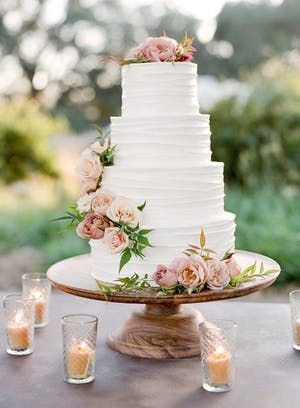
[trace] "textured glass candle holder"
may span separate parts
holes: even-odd
[[[293,348],[298,351],[300,350],[300,290],[296,290],[291,292],[290,291],[289,298],[290,302],[291,318],[292,325],[293,339]]]
[[[212,392],[225,392],[232,389],[234,378],[234,352],[236,332],[236,323],[228,320],[212,320],[203,322],[200,326],[201,358],[202,387],[206,390]]]
[[[47,274],[35,273],[29,273],[22,276],[23,290],[23,295],[26,297],[33,297],[35,301],[35,328],[45,327],[48,323],[49,319],[49,310],[51,290],[51,285],[46,275]]]
[[[64,362],[64,378],[67,382],[76,384],[89,383],[95,379],[95,371],[96,349],[97,333],[98,319],[96,316],[84,314],[65,315],[62,319],[63,348]]]
[[[7,337],[7,353],[14,355],[24,355],[31,354],[34,349],[34,320],[35,304],[33,298],[26,298],[21,295],[23,294],[11,294],[4,297],[3,302],[5,321],[5,325]]]

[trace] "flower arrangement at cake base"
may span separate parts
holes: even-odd
[[[232,289],[237,287],[246,282],[264,278],[277,272],[279,270],[271,269],[266,270],[263,263],[258,266],[256,262],[242,270],[236,261],[233,252],[227,252],[221,260],[214,258],[215,252],[211,249],[206,247],[206,239],[204,231],[200,230],[199,245],[189,245],[187,249],[180,255],[173,260],[170,265],[158,265],[151,277],[147,275],[141,277],[136,273],[129,277],[120,277],[115,283],[109,284],[96,280],[99,294],[105,297],[115,294],[131,294],[150,291],[156,292],[158,296],[170,296],[174,295],[199,293],[205,289],[213,291],[220,291],[224,289]]]

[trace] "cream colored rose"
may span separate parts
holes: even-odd
[[[122,222],[127,225],[134,228],[138,225],[140,218],[140,212],[138,209],[136,204],[132,201],[124,197],[118,196],[110,205],[107,211],[107,216],[113,221],[118,222]]]
[[[77,202],[77,207],[78,211],[83,212],[87,212],[91,210],[91,204],[96,192],[90,192],[92,193],[83,194],[85,195],[81,196]],[[103,215],[105,215],[104,213]]]
[[[91,180],[98,180],[101,175],[103,171],[103,167],[100,161],[100,159],[98,155],[90,150],[91,149],[85,149],[82,153],[76,168],[78,174],[81,180],[84,182]]]
[[[234,256],[231,256],[230,258],[225,261],[227,268],[229,272],[230,276],[231,277],[235,276],[241,273],[241,269],[240,267],[234,258]]]
[[[98,154],[100,154],[107,150],[109,147],[109,139],[108,141],[107,137],[102,145],[99,140],[98,140],[91,145],[90,149],[94,152]]]
[[[94,195],[92,199],[91,204],[92,210],[99,213],[105,216],[109,207],[112,203],[115,198],[114,194],[107,190],[103,189],[104,190],[97,190]]]
[[[119,253],[129,246],[129,239],[127,235],[122,231],[117,228],[113,227],[111,228],[106,228],[104,234],[103,241],[106,245],[112,254],[113,253]]]
[[[187,288],[192,287],[200,286],[204,286],[208,276],[208,271],[205,263],[203,259],[200,255],[192,255],[190,256],[182,256],[176,259],[171,263],[170,268],[177,271],[178,278],[178,282]]]
[[[208,269],[208,272],[207,287],[212,290],[221,290],[223,289],[229,284],[230,280],[230,276],[229,271],[224,261],[214,260],[209,260],[205,262]]]

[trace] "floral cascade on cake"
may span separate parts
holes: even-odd
[[[170,265],[158,265],[152,276],[145,275],[144,278],[135,273],[130,277],[119,278],[112,284],[106,284],[97,280],[98,292],[105,297],[119,293],[123,294],[127,293],[132,294],[140,292],[156,291],[158,296],[161,295],[166,296],[170,295],[199,293],[205,289],[216,291],[227,289],[231,289],[249,281],[261,278],[264,278],[277,272],[274,268],[266,270],[263,263],[260,263],[259,269],[255,262],[242,270],[235,258],[233,253],[226,253],[221,260],[214,258],[215,253],[213,250],[206,247],[206,239],[204,231],[202,229],[199,239],[199,246],[195,245],[189,245],[187,249],[173,260]]]
[[[197,83],[197,66],[192,62],[194,50],[191,39],[186,36],[179,42],[165,36],[157,38],[148,38],[140,45],[131,50],[125,59],[119,62],[122,67],[122,117],[111,117],[111,134],[104,134],[98,127],[99,137],[91,146],[82,153],[77,169],[82,184],[81,195],[76,205],[71,206],[63,219],[69,219],[80,237],[90,240],[92,268],[92,276],[100,282],[134,282],[138,285],[149,286],[148,277],[154,275],[154,281],[165,291],[167,281],[175,292],[201,290],[205,287],[215,289],[226,287],[233,282],[228,273],[228,261],[224,261],[224,253],[233,252],[235,244],[235,215],[224,210],[223,163],[211,161],[209,115],[199,114]],[[197,242],[200,230],[205,231],[205,249],[214,248],[210,254],[203,255],[204,246],[192,246],[185,250],[188,243]],[[214,270],[218,270],[218,277],[212,278]]]

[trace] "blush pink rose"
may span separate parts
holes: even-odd
[[[90,239],[99,239],[103,238],[105,229],[111,227],[111,223],[107,218],[100,214],[96,213],[90,213],[78,224],[76,231],[79,236],[83,238]]]
[[[85,149],[82,153],[76,168],[78,174],[80,178],[83,182],[86,182],[92,180],[94,181],[99,179],[103,171],[103,167],[100,161],[100,159],[98,155],[89,149]]]
[[[77,207],[78,211],[83,212],[87,212],[91,210],[91,203],[95,195],[95,192],[90,192],[92,193],[87,193],[81,196],[77,202]]]
[[[239,265],[237,263],[233,256],[230,257],[230,258],[225,261],[225,263],[229,272],[231,278],[232,277],[238,275],[241,273],[241,269]]]
[[[129,240],[128,235],[119,229],[114,227],[111,227],[106,229],[104,235],[103,241],[106,245],[107,246],[111,253],[118,253],[122,251],[127,248],[129,244]]]
[[[137,207],[137,206],[133,201],[128,199],[124,197],[118,196],[112,202],[107,211],[107,216],[113,221],[118,222],[116,223],[122,222],[127,225],[134,228],[138,225],[140,218],[140,212]]]
[[[230,275],[226,265],[224,261],[214,260],[207,260],[206,263],[209,272],[207,282],[207,287],[212,290],[221,290],[223,289],[229,284],[230,280]]]
[[[186,287],[190,287],[203,286],[207,279],[208,275],[208,271],[205,263],[203,259],[200,255],[193,255],[189,256],[183,256],[175,259],[172,263],[170,267],[173,268],[177,271],[178,281],[181,284]]]
[[[91,204],[92,210],[99,213],[103,215],[106,215],[108,209],[111,204],[114,200],[115,199],[115,195],[109,191],[104,189],[102,190],[97,190],[92,198]]]
[[[171,61],[175,61],[176,57],[176,49],[178,45],[177,41],[168,37],[164,36],[154,38],[150,37],[145,40],[140,46],[138,52],[138,57],[146,60],[150,62]]]
[[[169,288],[174,287],[177,283],[177,274],[175,270],[171,269],[166,266],[162,265],[158,265],[156,270],[152,276],[153,280],[160,286],[162,287]]]

